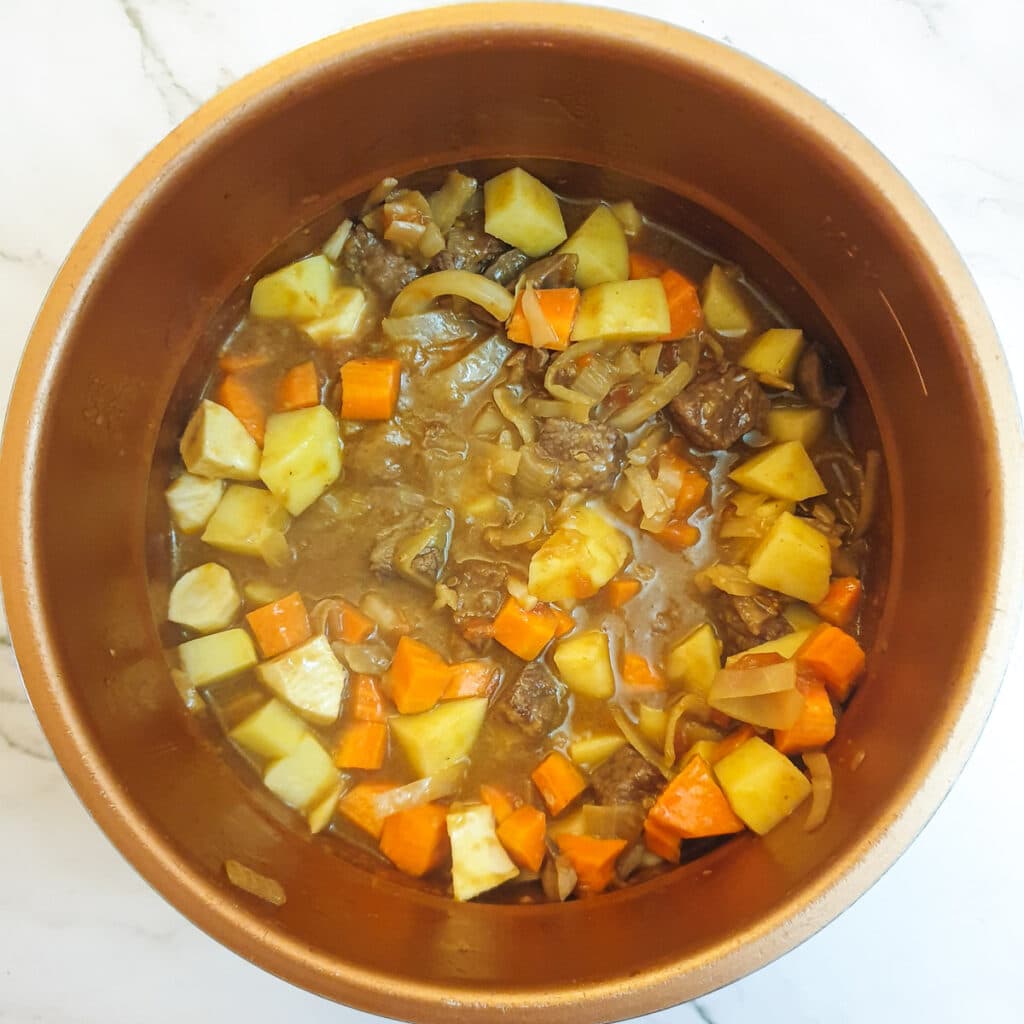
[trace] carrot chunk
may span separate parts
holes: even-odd
[[[703,312],[696,287],[693,282],[674,270],[668,269],[659,275],[664,287],[669,306],[671,330],[663,340],[676,340],[682,338],[701,327],[703,323]]]
[[[246,620],[252,631],[263,657],[270,658],[300,644],[311,636],[311,628],[302,597],[298,592],[293,592],[271,603],[255,609],[246,615]]]
[[[541,811],[534,807],[525,805],[514,811],[500,823],[497,829],[498,838],[514,863],[522,869],[535,872],[540,870],[546,851],[546,829],[547,819]]]
[[[682,839],[711,837],[742,831],[745,826],[733,811],[721,789],[718,785],[707,762],[699,755],[690,758],[682,770],[661,793],[648,814],[664,832]]]
[[[514,654],[526,661],[534,660],[555,635],[556,625],[553,617],[542,611],[524,609],[515,598],[509,596],[506,600],[493,623],[493,635],[495,639]]]
[[[845,701],[854,683],[864,670],[866,659],[865,653],[854,638],[836,626],[823,623],[813,631],[794,656],[798,666],[807,669],[824,681],[831,695],[840,702]]]
[[[673,831],[667,828],[648,815],[644,822],[643,832],[645,845],[649,851],[669,862],[678,864],[681,858],[680,839]]]
[[[259,445],[263,444],[266,422],[266,410],[254,391],[244,379],[235,373],[229,373],[222,380],[215,394],[215,401],[233,413]]]
[[[384,678],[391,689],[391,697],[401,714],[410,714],[426,711],[437,703],[450,680],[450,668],[441,656],[426,644],[403,635],[398,642],[392,662]]]
[[[605,586],[605,593],[609,607],[615,609],[622,607],[640,592],[642,585],[638,579],[614,579]]]
[[[481,660],[476,660],[456,663],[450,666],[450,678],[441,698],[446,700],[470,697],[488,696],[494,688],[500,676],[500,668],[492,662]]]
[[[665,678],[650,665],[646,658],[636,653],[626,653],[623,657],[621,675],[624,684],[635,688],[656,689],[664,689],[666,685]]]
[[[775,748],[786,755],[824,747],[833,739],[836,729],[836,720],[834,710],[825,685],[817,681],[811,681],[800,687],[804,693],[805,702],[798,720],[788,729],[775,729],[774,734]]]
[[[289,411],[318,405],[320,400],[319,390],[320,386],[319,378],[315,365],[311,360],[294,367],[286,372],[277,385],[275,407],[277,411]]]
[[[568,613],[552,605],[538,603],[533,610],[535,614],[545,616],[554,623],[554,637],[559,638],[571,632],[575,627],[575,619]]]
[[[439,804],[431,803],[392,814],[384,821],[380,836],[380,850],[400,871],[415,877],[420,877],[435,869],[445,860],[449,847],[446,818],[447,808]]]
[[[562,834],[556,840],[560,850],[569,860],[578,877],[577,888],[582,893],[601,893],[613,879],[616,861],[627,845],[627,841],[623,839],[601,839],[584,835]]]
[[[365,722],[385,722],[387,717],[384,702],[377,679],[372,675],[353,673],[349,680],[349,694],[347,707],[355,720]]]
[[[531,778],[552,815],[559,815],[586,787],[586,780],[573,763],[558,751],[553,751],[534,769]]]
[[[369,638],[376,628],[376,624],[356,607],[350,603],[339,599],[334,603],[327,617],[327,628],[329,637],[333,640],[340,640],[346,643],[361,643]]]
[[[822,601],[812,607],[820,617],[835,626],[843,628],[849,625],[855,617],[859,608],[862,594],[861,582],[855,577],[841,577],[832,580],[825,597]]]
[[[698,528],[681,519],[674,519],[661,531],[654,535],[658,541],[671,550],[684,550],[696,544],[700,538],[700,532]]]
[[[746,723],[731,732],[716,743],[710,759],[710,763],[716,763],[727,755],[741,746],[749,739],[756,735],[754,728]]]
[[[629,276],[631,280],[658,277],[668,269],[668,265],[665,261],[641,252],[629,252]]]
[[[362,420],[386,420],[392,417],[398,398],[401,379],[401,364],[397,359],[367,358],[363,359],[352,359],[342,365],[340,372],[342,390],[341,417],[345,419]]]
[[[369,721],[357,721],[348,725],[343,732],[334,757],[335,763],[339,768],[373,770],[379,769],[383,763],[387,747],[387,736],[388,732],[386,723]]]
[[[568,346],[580,301],[580,292],[578,288],[534,289],[533,291],[540,314],[550,329],[549,337],[534,340],[530,326],[530,322],[523,309],[524,301],[528,301],[525,290],[519,295],[507,329],[507,336],[511,341],[536,347],[543,347],[563,352]]]
[[[396,788],[396,784],[389,782],[362,782],[353,787],[339,800],[338,811],[351,822],[379,840],[385,819],[380,816],[376,807],[376,798],[382,794]]]
[[[480,796],[482,801],[491,807],[495,817],[495,821],[499,824],[512,814],[521,804],[520,800],[508,791],[489,784],[480,784]]]

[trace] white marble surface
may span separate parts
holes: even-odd
[[[0,400],[5,399],[26,334],[53,273],[95,207],[135,161],[194,108],[237,76],[290,49],[352,24],[415,6],[398,0],[63,0],[0,0],[0,311]],[[1020,387],[1024,379],[1024,338],[1020,329],[1024,276],[1024,144],[1019,107],[1024,81],[1020,51],[1024,12],[1015,0],[791,0],[785,5],[746,0],[633,1],[622,5],[671,20],[733,44],[788,74],[849,118],[885,152],[920,191],[961,248],[995,317]],[[125,1024],[246,1019],[250,1024],[300,1018],[308,1022],[373,1019],[291,988],[224,950],[173,911],[123,862],[79,805],[55,763],[26,703],[10,651],[0,648],[0,1022]],[[906,856],[855,906],[807,944],[757,974],[699,1001],[649,1018],[654,1021],[778,1024],[928,1021],[998,1024],[1024,1021],[1024,994],[1017,971],[1024,944],[1023,829],[1019,792],[1024,646],[1021,642],[985,736],[951,796]]]

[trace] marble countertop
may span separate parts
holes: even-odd
[[[141,156],[200,103],[241,75],[292,48],[359,22],[418,6],[398,0],[297,0],[5,0],[0,6],[0,85],[4,150],[0,165],[0,399],[5,402],[25,337],[55,270],[96,206]],[[879,146],[916,187],[958,244],[990,306],[1022,394],[1024,337],[1019,327],[1024,278],[1024,138],[1018,106],[1024,83],[1019,41],[1024,33],[1024,9],[1014,0],[794,0],[785,5],[750,0],[635,0],[617,5],[664,18],[735,45],[792,77],[844,115]],[[103,1024],[230,1020],[372,1021],[370,1016],[327,1003],[271,977],[214,943],[174,911],[124,862],[82,809],[52,757],[21,687],[7,642],[0,649],[0,1023]],[[780,1024],[973,1020],[994,1024],[1024,1021],[1024,993],[1017,975],[1024,938],[1024,826],[1020,808],[1019,725],[1024,715],[1024,644],[1019,637],[1016,656],[983,739],[951,795],[909,852],[866,896],[824,931],[773,965],[692,1004],[651,1016],[650,1021]]]

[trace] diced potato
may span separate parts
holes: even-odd
[[[421,777],[432,776],[450,767],[469,754],[477,738],[487,712],[488,702],[486,696],[446,701],[423,713],[389,717],[390,733],[401,748],[414,771]]]
[[[810,782],[788,758],[760,738],[754,736],[714,765],[714,773],[736,815],[756,833],[763,835],[770,831],[796,809],[811,792]]]
[[[643,217],[631,200],[625,200],[611,204],[610,208],[612,212],[619,221],[628,238],[635,238],[639,236],[643,228]]]
[[[284,758],[291,753],[308,733],[308,729],[302,721],[280,701],[271,698],[262,708],[250,715],[229,732],[229,737],[244,749],[261,757],[272,759]]]
[[[256,487],[235,484],[229,486],[202,535],[202,540],[209,545],[237,554],[261,557],[263,544],[271,533],[285,531],[291,521],[287,511],[270,492]]]
[[[478,187],[476,179],[466,176],[453,169],[448,174],[444,183],[439,190],[429,196],[429,204],[433,221],[440,231],[446,235],[462,212],[468,202],[474,195]]]
[[[515,167],[489,180],[484,185],[486,232],[533,257],[539,257],[549,252],[565,240],[567,235],[557,197],[547,186],[521,168]]]
[[[721,666],[722,645],[710,623],[703,623],[671,647],[665,657],[665,672],[669,682],[702,697],[706,697],[715,675]]]
[[[729,474],[732,480],[749,490],[787,501],[797,502],[826,493],[827,489],[816,470],[803,445],[796,440],[771,446],[744,462]]]
[[[571,336],[572,342],[596,339],[627,342],[656,341],[668,334],[671,326],[669,307],[663,284],[658,278],[611,282],[596,285],[583,291],[579,308]]]
[[[336,288],[333,296],[323,316],[302,324],[302,329],[317,345],[325,345],[352,338],[358,333],[361,319],[367,304],[366,296],[360,288],[348,286]]]
[[[656,708],[642,704],[638,707],[638,728],[645,738],[656,748],[660,750],[664,746],[668,714],[667,710],[663,708]]]
[[[607,759],[625,744],[625,738],[620,734],[596,735],[584,736],[574,740],[569,744],[569,753],[572,760],[581,767],[587,770],[591,770]]]
[[[205,399],[193,415],[183,433],[179,448],[186,467],[191,474],[203,477],[250,481],[258,479],[260,449],[241,422],[227,408]]]
[[[787,382],[792,383],[797,364],[804,347],[803,331],[796,329],[772,328],[764,332],[753,341],[739,360],[739,364],[754,372]]]
[[[335,291],[336,271],[327,256],[321,254],[297,261],[261,278],[253,287],[249,309],[253,315],[268,318],[284,318],[299,322],[326,315]]]
[[[294,587],[277,585],[265,580],[247,580],[243,585],[243,595],[246,605],[250,607],[260,607],[273,603],[282,597],[286,596],[294,591]]]
[[[309,809],[306,814],[306,820],[312,834],[316,834],[323,830],[331,821],[336,811],[338,802],[343,792],[343,784],[339,782],[320,800]]]
[[[717,745],[717,741],[705,739],[694,742],[678,762],[680,767],[684,766],[695,756],[699,756],[709,764],[714,763]]]
[[[768,414],[766,424],[766,432],[771,439],[777,442],[795,441],[801,443],[805,448],[809,448],[817,442],[827,429],[829,418],[828,410],[815,407],[804,407],[789,406],[772,409]]]
[[[558,253],[575,253],[578,257],[578,265],[575,279],[577,287],[586,289],[602,283],[627,280],[629,276],[629,253],[623,226],[613,212],[606,206],[602,205],[597,207],[560,248]]]
[[[220,501],[226,485],[223,480],[203,477],[184,472],[166,489],[165,496],[172,517],[176,526],[183,534],[198,534],[205,526]]]
[[[812,629],[821,624],[822,620],[814,611],[805,604],[794,602],[787,605],[782,612],[783,616],[795,631],[804,631]]]
[[[179,645],[178,650],[182,668],[195,686],[200,687],[215,683],[241,673],[256,664],[257,658],[252,640],[243,629],[236,628],[194,639]]]
[[[268,418],[259,476],[269,489],[293,516],[299,515],[321,496],[340,474],[342,461],[342,447],[337,420],[324,405],[274,414]]]
[[[615,689],[614,674],[611,661],[608,636],[599,628],[574,635],[558,643],[553,654],[555,665],[561,678],[573,692],[597,699],[607,699],[614,695]]]
[[[828,589],[831,571],[831,550],[827,538],[805,519],[784,512],[778,519],[752,554],[748,574],[750,580],[758,585],[813,604],[823,599]]]
[[[295,648],[257,666],[257,676],[270,690],[289,704],[303,717],[317,725],[330,725],[337,719],[348,677],[347,669],[339,662],[325,636],[320,635]]]
[[[732,337],[745,335],[753,329],[754,323],[740,288],[732,278],[719,266],[715,264],[704,281],[701,290],[701,303],[706,324],[714,331],[724,336]]]
[[[493,810],[486,804],[469,805],[447,815],[447,828],[451,846],[453,894],[456,900],[467,901],[517,876],[518,870],[505,851],[497,836]]]
[[[307,733],[288,755],[271,763],[264,773],[264,784],[280,799],[289,806],[301,812],[308,810],[318,804],[337,787],[339,775],[331,757],[312,734]]]
[[[726,660],[726,667],[729,667],[746,654],[766,654],[773,653],[787,659],[792,657],[810,634],[811,628],[801,628],[776,639],[767,641],[730,656]]]
[[[224,567],[216,563],[205,563],[187,572],[177,580],[170,593],[168,615],[169,620],[201,633],[210,633],[225,629],[231,624],[241,605],[241,599],[230,572]]]

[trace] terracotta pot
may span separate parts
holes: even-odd
[[[729,49],[667,26],[607,11],[545,4],[448,8],[370,25],[315,44],[264,68],[214,99],[157,147],[111,196],[72,250],[38,318],[11,402],[0,479],[6,512],[0,565],[13,638],[30,696],[65,772],[101,827],[147,879],[196,924],[242,955],[296,984],[380,1014],[422,1020],[485,1018],[583,1022],[628,1017],[702,994],[779,956],[843,910],[892,863],[939,804],[980,731],[1004,666],[1021,572],[1021,445],[1008,374],[992,326],[963,264],[922,203],[883,158],[843,121],[794,85]],[[304,836],[260,789],[248,784],[183,708],[170,682],[150,607],[147,569],[160,564],[159,489],[189,381],[209,343],[207,325],[247,272],[292,231],[389,174],[509,155],[539,158],[570,193],[614,195],[634,188],[646,209],[737,259],[812,331],[842,346],[862,385],[854,388],[850,411],[859,441],[880,440],[888,467],[890,544],[875,547],[871,672],[850,706],[835,745],[835,804],[825,827],[808,836],[795,818],[765,840],[737,839],[706,859],[631,890],[562,906],[457,905],[340,855],[338,843]],[[228,886],[224,858],[236,857],[281,881],[289,899],[278,911]]]

